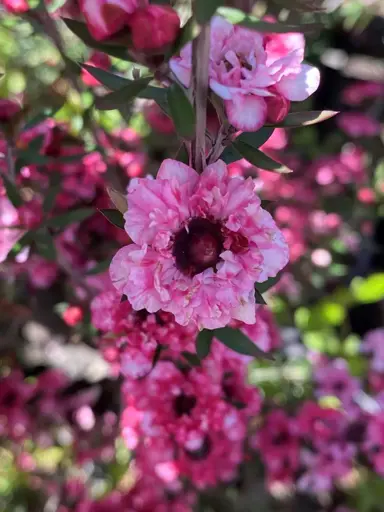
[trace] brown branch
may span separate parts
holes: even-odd
[[[209,72],[210,27],[210,25],[203,26],[199,35],[192,43],[192,76],[191,85],[194,102],[194,106],[196,114],[196,136],[192,146],[192,163],[197,172],[202,172],[206,165],[206,129],[207,107]]]

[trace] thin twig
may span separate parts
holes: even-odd
[[[196,114],[196,137],[193,144],[192,153],[192,163],[197,172],[202,172],[206,164],[206,154],[205,150],[206,134],[207,102],[208,94],[209,70],[210,29],[210,24],[203,26],[199,35],[192,43],[192,76],[191,85],[194,102],[194,106]]]
[[[11,138],[7,138],[6,145],[6,160],[9,177],[12,182],[15,182],[16,178],[15,164],[14,153],[14,144],[12,139]]]

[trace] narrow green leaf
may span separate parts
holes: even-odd
[[[260,32],[277,33],[285,33],[298,32],[306,34],[315,32],[321,28],[321,24],[317,23],[290,24],[280,23],[271,23],[259,20],[255,17],[246,14],[238,9],[227,7],[219,7],[219,14],[221,15],[233,24],[238,24],[246,28]]]
[[[184,138],[191,138],[194,136],[195,126],[195,113],[193,107],[182,88],[178,84],[174,83],[167,89],[167,97],[169,109],[178,134]]]
[[[334,111],[307,111],[305,112],[297,112],[288,114],[284,120],[276,126],[280,126],[290,128],[312,125],[322,122],[333,117],[340,112]]]
[[[118,109],[123,106],[125,106],[134,98],[144,89],[146,88],[149,83],[154,77],[150,76],[149,77],[145,77],[135,80],[130,81],[128,85],[126,85],[122,88],[110,93],[106,95],[95,99],[95,106],[100,110],[111,110]]]
[[[47,225],[51,227],[59,228],[63,228],[73,223],[80,222],[91,216],[91,215],[95,213],[95,208],[81,208],[76,210],[75,210],[64,213],[47,220]]]
[[[145,99],[151,99],[155,101],[163,111],[165,113],[170,116],[169,107],[167,101],[167,89],[159,87],[152,86],[148,86],[140,92],[137,97]]]
[[[259,150],[254,148],[246,143],[237,140],[233,143],[235,147],[244,158],[252,164],[259,168],[280,173],[289,173],[293,171],[281,163],[274,160]]]
[[[97,41],[92,37],[85,23],[75,20],[67,18],[62,18],[67,27],[89,47],[96,49],[122,60],[132,61],[132,58],[129,54],[127,50],[127,45],[119,45],[115,43],[108,44],[108,43]]]
[[[241,354],[250,356],[255,357],[262,357],[266,359],[273,360],[272,356],[264,352],[255,345],[247,336],[237,329],[233,329],[229,327],[219,328],[214,331],[214,336],[225,345],[229,348]]]
[[[111,261],[110,259],[107,259],[97,264],[92,268],[86,272],[86,275],[96,275],[104,272],[109,269],[109,268]]]
[[[283,272],[279,272],[275,277],[270,278],[262,283],[256,283],[255,288],[257,288],[258,293],[263,294],[275,285],[277,284],[281,277]]]
[[[238,141],[243,142],[257,149],[261,146],[269,139],[273,132],[275,128],[267,127],[263,127],[255,132],[244,132],[235,140]]]
[[[158,343],[156,348],[152,362],[152,369],[155,367],[160,358],[162,352],[168,348],[168,345],[165,345]]]
[[[28,130],[38,125],[48,119],[53,117],[58,111],[62,106],[61,104],[59,107],[53,108],[48,108],[43,110],[43,112],[40,112],[29,119],[23,127],[23,132]]]
[[[124,229],[125,223],[124,217],[120,211],[115,209],[99,209],[99,211],[108,221],[114,225],[119,228]]]
[[[209,355],[210,350],[214,334],[214,331],[206,329],[202,329],[204,330],[200,331],[196,339],[196,352],[199,358],[203,359]]]
[[[130,84],[131,86],[132,80],[116,75],[110,72],[100,68],[90,65],[84,63],[80,66],[91,74],[95,78],[105,86],[113,91],[116,91]]]
[[[194,13],[198,22],[202,24],[208,22],[222,3],[221,0],[195,0],[194,5]]]
[[[232,143],[231,145],[227,146],[224,150],[220,157],[226,164],[229,164],[242,159],[242,155],[236,149]]]
[[[28,144],[28,148],[27,151],[31,153],[39,153],[42,149],[45,139],[45,135],[41,135],[36,137]]]
[[[255,287],[254,292],[255,290],[255,300],[256,304],[266,305],[267,304],[265,300],[259,290]]]
[[[36,248],[39,254],[46,259],[51,261],[55,261],[57,256],[56,249],[53,238],[50,234],[46,229],[42,229],[37,231],[35,237],[35,242]]]
[[[199,358],[196,354],[186,351],[183,351],[182,353],[182,357],[192,366],[200,366],[201,364],[201,362]]]
[[[22,197],[21,196],[18,190],[16,185],[5,175],[4,174],[0,177],[3,181],[3,182],[6,192],[8,198],[15,208],[16,208],[20,207],[23,203]]]

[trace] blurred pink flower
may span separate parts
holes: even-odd
[[[339,128],[352,138],[366,137],[370,137],[375,136],[379,134],[381,129],[380,123],[371,117],[366,114],[357,112],[347,112],[337,115],[336,122]]]

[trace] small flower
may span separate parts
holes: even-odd
[[[214,17],[211,24],[211,35],[209,81],[210,89],[224,100],[226,113],[231,124],[239,130],[255,131],[262,127],[268,118],[273,122],[280,122],[288,112],[290,101],[303,101],[318,88],[320,77],[318,69],[303,63],[305,42],[302,34],[295,33],[287,34],[263,34],[233,25],[219,17]],[[190,43],[181,50],[180,56],[170,60],[171,69],[185,86],[189,85],[191,74],[191,64],[192,48]]]
[[[64,312],[62,316],[62,317],[64,321],[67,325],[72,327],[76,325],[82,321],[83,317],[83,312],[81,308],[77,306],[69,306]]]
[[[261,282],[276,275],[288,262],[288,249],[284,239],[269,213],[261,208],[260,199],[256,196],[252,179],[230,178],[225,164],[221,160],[207,167],[201,177],[191,168],[177,161],[165,160],[161,166],[156,180],[146,178],[132,180],[128,190],[128,210],[125,215],[125,229],[134,243],[119,250],[112,261],[110,273],[113,284],[121,294],[125,294],[135,310],[145,309],[151,313],[161,309],[173,313],[177,322],[184,326],[193,321],[199,328],[215,328],[225,326],[234,318],[249,324],[255,323],[255,313],[254,282]]]

